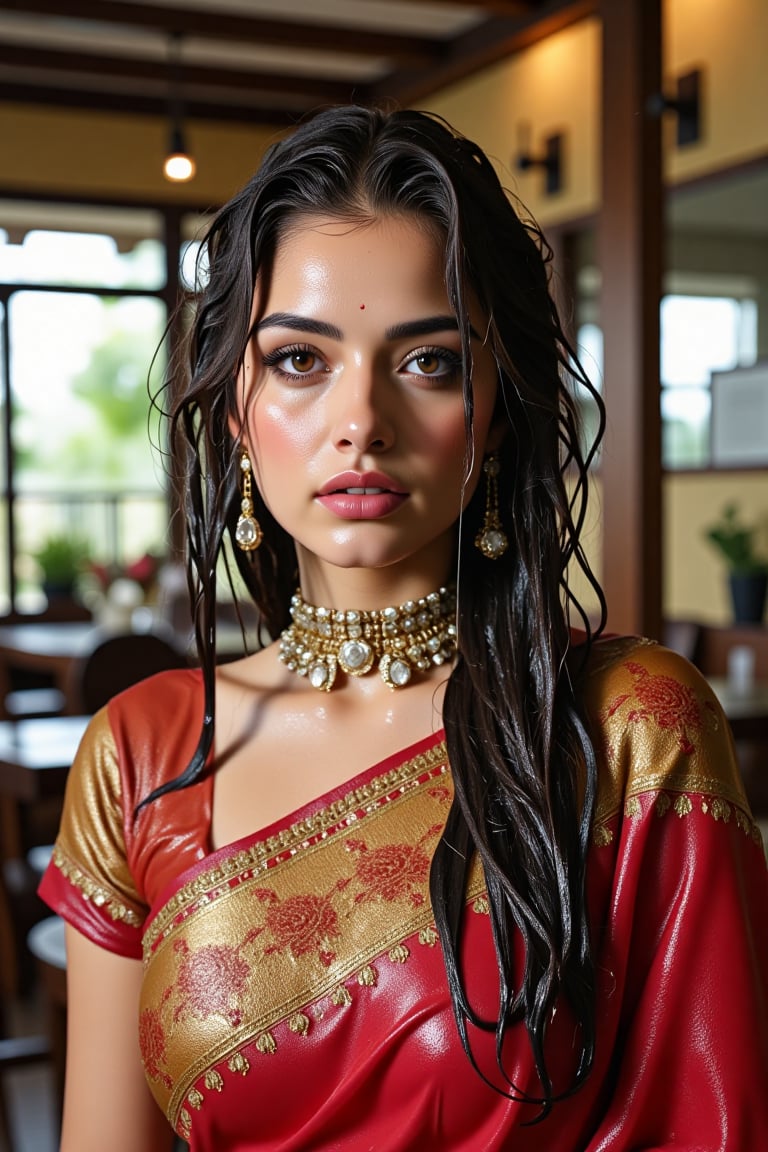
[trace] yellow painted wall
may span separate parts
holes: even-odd
[[[672,182],[720,170],[730,165],[768,154],[768,2],[764,0],[667,0],[664,9],[665,65],[667,76],[676,77],[698,67],[703,68],[703,137],[700,143],[668,152],[667,173]]]
[[[475,140],[494,161],[505,186],[516,193],[541,224],[548,225],[590,214],[597,210],[599,193],[599,121],[600,23],[590,18],[544,40],[520,54],[431,97],[423,106],[441,115],[464,134]],[[531,152],[542,153],[544,139],[559,132],[565,136],[564,187],[561,193],[544,197],[542,171],[517,172],[513,167],[521,126],[530,126]]]
[[[600,21],[589,18],[500,63],[433,96],[426,106],[443,116],[476,141],[508,172],[517,144],[519,124],[529,123],[534,151],[539,151],[541,142],[556,131],[566,133],[566,169],[564,191],[551,197],[544,194],[541,172],[514,173],[512,187],[541,224],[549,226],[597,212],[600,201],[599,133],[600,129]],[[703,139],[697,144],[680,150],[673,146],[674,116],[666,118],[666,175],[671,184],[711,173],[768,154],[768,68],[765,61],[768,42],[768,1],[760,0],[668,0],[664,6],[664,71],[666,88],[671,94],[674,78],[695,68],[703,68]]]
[[[666,483],[664,493],[665,533],[665,606],[669,617],[692,617],[718,624],[731,620],[731,608],[727,585],[727,569],[719,555],[705,539],[704,530],[716,521],[726,503],[737,501],[744,521],[757,527],[761,547],[768,549],[768,471],[744,473],[732,472],[679,475]]]
[[[94,112],[34,108],[0,103],[0,186],[4,192],[17,189],[29,198],[37,191],[96,197],[157,200],[207,206],[221,204],[243,185],[256,168],[265,148],[280,134],[278,130],[255,126],[196,122],[187,125],[187,143],[197,162],[197,176],[188,184],[171,185],[162,177],[162,164],[167,146],[168,127],[164,119]]]

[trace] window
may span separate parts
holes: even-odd
[[[754,363],[757,355],[757,306],[755,298],[670,294],[663,299],[661,306],[661,358],[662,464],[670,469],[705,467],[710,466],[711,390],[712,373]]]
[[[127,565],[148,551],[165,553],[168,546],[167,484],[161,453],[150,450],[148,429],[155,444],[160,430],[153,422],[148,389],[160,385],[165,365],[164,334],[170,300],[175,300],[179,282],[167,285],[164,211],[0,200],[0,468],[0,553],[9,558],[0,571],[0,615],[10,610],[35,611],[45,607],[40,569],[34,557],[48,537],[64,536],[82,543],[92,563]],[[193,218],[188,216],[187,234],[193,235]],[[8,468],[6,445],[11,449],[12,468]]]
[[[747,278],[729,278],[721,284],[732,294],[717,293],[717,277],[706,276],[708,291],[672,291],[662,299],[660,318],[661,335],[660,354],[662,441],[662,464],[667,470],[711,467],[711,373],[755,364],[758,354],[758,325],[757,286]],[[598,388],[601,384],[603,367],[602,332],[597,321],[597,300],[585,292],[580,301],[577,350],[586,371]],[[590,414],[586,403],[584,409],[585,426],[589,429]],[[585,277],[586,286],[593,287],[593,278]],[[670,288],[675,286],[676,277],[670,277]]]

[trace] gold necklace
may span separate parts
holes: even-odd
[[[340,611],[306,604],[299,589],[292,598],[290,611],[293,623],[282,632],[279,639],[279,658],[292,671],[307,678],[310,684],[319,691],[331,691],[339,668],[351,676],[362,676],[371,670],[375,662],[384,683],[393,689],[407,686],[415,671],[424,672],[451,659],[456,650],[455,589],[444,587],[418,600],[379,610]]]

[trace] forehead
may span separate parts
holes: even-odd
[[[433,223],[415,215],[391,215],[369,216],[352,219],[319,214],[298,216],[289,220],[280,232],[268,277],[257,287],[271,295],[278,291],[305,288],[310,285],[333,287],[336,295],[345,284],[353,291],[390,289],[445,294],[444,271],[444,243]]]

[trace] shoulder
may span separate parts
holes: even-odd
[[[175,776],[193,755],[202,725],[204,700],[201,672],[193,668],[159,673],[136,684],[116,696],[90,719],[81,741],[68,781],[68,792],[73,793],[76,785],[83,803],[119,807],[125,812],[131,812],[139,800],[169,778]]]
[[[190,708],[202,708],[203,690],[202,674],[199,668],[184,668],[157,673],[140,681],[117,695],[107,705],[111,721],[118,722],[124,719],[137,720],[151,720],[161,716],[168,720],[169,708],[175,715],[178,710],[186,711]]]
[[[202,674],[200,670],[191,668],[161,672],[139,682],[112,698],[107,705],[110,724],[114,733],[128,739],[139,734],[144,741],[158,735],[165,741],[171,732],[196,720],[201,723],[203,718],[204,698]]]
[[[596,821],[608,818],[629,799],[647,792],[698,793],[713,796],[747,811],[747,804],[734,755],[731,734],[720,705],[701,673],[683,657],[656,643],[634,637],[600,639],[593,647],[584,681],[584,701],[600,766]]]
[[[182,669],[159,673],[139,682],[113,698],[106,707],[110,732],[115,746],[127,806],[132,809],[135,803],[168,779],[175,777],[191,759],[198,742],[204,715],[204,695],[202,675],[199,669]]]

